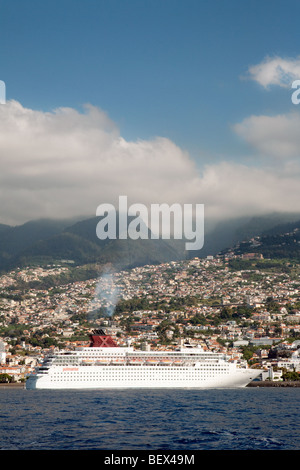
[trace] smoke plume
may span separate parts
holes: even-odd
[[[112,317],[117,303],[120,296],[120,288],[116,285],[114,273],[111,268],[106,267],[102,273],[100,278],[96,286],[95,290],[94,297],[91,303],[88,314],[88,320],[91,321],[103,316]]]

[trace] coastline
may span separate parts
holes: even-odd
[[[0,383],[0,388],[25,388],[25,383]]]
[[[273,381],[253,381],[248,384],[247,387],[300,387],[300,381],[288,381],[282,382],[284,381],[279,382]]]
[[[300,381],[288,381],[284,382],[266,381],[254,381],[249,383],[246,387],[286,387],[295,388],[300,387]],[[3,388],[16,388],[20,389],[21,388],[25,389],[25,383],[0,383],[0,389]]]

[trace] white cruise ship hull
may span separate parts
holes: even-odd
[[[48,374],[36,374],[29,377],[26,383],[26,389],[110,389],[143,388],[151,389],[156,388],[196,388],[221,388],[244,387],[259,375],[260,371],[252,369],[241,369],[229,370],[227,373],[210,375],[206,370],[202,370],[201,367],[174,368],[155,366],[150,367],[138,366],[90,366],[88,372],[86,367],[78,367],[77,370],[68,370],[62,367],[53,368]]]

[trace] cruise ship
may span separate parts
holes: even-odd
[[[243,387],[260,375],[261,371],[237,364],[222,353],[208,352],[199,347],[181,347],[171,351],[150,351],[136,350],[129,345],[125,347],[119,347],[112,337],[108,335],[102,330],[94,330],[90,335],[90,343],[88,347],[83,347],[68,351],[62,351],[46,356],[39,367],[27,377],[26,389],[103,389],[150,388],[222,388]]]

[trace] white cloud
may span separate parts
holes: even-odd
[[[245,119],[240,123],[234,126],[235,132],[258,151],[261,156],[269,156],[285,160],[300,157],[300,115],[297,111],[285,114],[273,116],[261,115],[263,116],[251,116]]]
[[[50,112],[35,111],[24,107],[16,101],[10,101],[0,107],[0,193],[1,203],[0,222],[16,224],[41,217],[64,217],[82,215],[96,215],[96,207],[105,201],[117,205],[119,195],[127,195],[129,204],[136,203],[148,204],[155,203],[204,203],[206,217],[220,218],[261,213],[276,210],[297,210],[300,193],[300,177],[298,171],[282,172],[275,168],[255,168],[231,163],[207,164],[201,173],[189,155],[168,139],[159,137],[151,140],[131,142],[125,140],[113,122],[98,108],[88,105],[82,113],[70,108],[63,108]],[[267,126],[267,119],[262,116],[263,126],[259,124],[259,117],[246,120],[235,130],[260,150],[271,139],[273,121]],[[283,123],[279,120],[278,129],[282,129],[281,143],[291,138],[296,149],[299,143],[294,134],[287,136],[289,126],[282,127]],[[289,156],[295,154],[294,150],[285,152]],[[298,120],[292,121],[296,130]]]
[[[257,82],[265,88],[267,88],[271,85],[276,85],[282,87],[291,87],[292,82],[297,79],[300,79],[300,57],[295,58],[267,57],[260,63],[249,67],[248,72],[250,78]]]
[[[190,200],[189,186],[195,176],[195,165],[188,155],[168,139],[158,138],[147,141],[128,142],[120,136],[118,129],[102,111],[92,106],[86,106],[84,114],[69,108],[63,108],[46,113],[25,108],[17,101],[10,101],[0,107],[0,194],[2,202],[1,219],[11,222],[44,216],[71,216],[81,214],[94,215],[99,204],[105,202],[117,203],[119,195],[127,195],[130,203],[172,202],[175,198]]]

